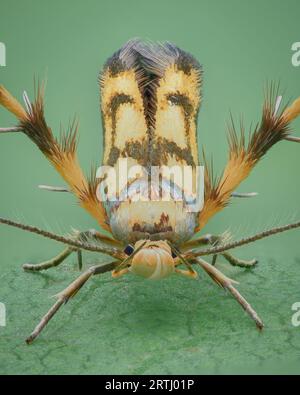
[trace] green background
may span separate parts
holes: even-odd
[[[202,272],[198,282],[174,276],[161,282],[147,282],[131,275],[114,281],[109,274],[93,278],[72,301],[62,308],[37,341],[29,348],[23,341],[53,302],[50,297],[62,289],[78,275],[75,256],[71,257],[59,268],[39,274],[23,273],[21,263],[45,260],[60,251],[61,246],[37,236],[0,225],[0,299],[7,307],[7,327],[0,327],[0,374],[90,374],[269,373],[299,373],[300,329],[291,325],[292,304],[300,300],[300,270],[299,231],[289,232],[237,250],[236,255],[245,258],[257,257],[261,263],[252,271],[229,267],[221,258],[217,266],[227,274],[240,282],[239,289],[264,319],[266,326],[261,334],[234,300],[220,289]],[[138,37],[154,40],[169,40],[193,54],[204,66],[204,99],[199,118],[199,142],[214,159],[216,169],[221,170],[227,157],[226,126],[230,110],[237,118],[243,114],[246,125],[259,120],[264,87],[267,81],[280,81],[286,100],[293,99],[300,95],[300,69],[291,65],[291,44],[300,40],[299,23],[300,1],[216,1],[168,0],[134,1],[0,0],[0,40],[7,45],[7,67],[0,67],[0,81],[20,99],[24,89],[33,97],[33,77],[47,78],[46,111],[48,122],[58,134],[60,123],[66,126],[73,115],[78,114],[80,121],[79,155],[84,169],[88,171],[92,163],[101,161],[102,144],[97,75],[105,60],[129,38]],[[45,192],[37,189],[38,184],[62,185],[60,178],[29,140],[22,135],[2,135],[0,142],[0,215],[32,224],[60,233],[67,232],[72,227],[82,230],[97,226],[93,219],[77,206],[72,196]],[[258,191],[260,196],[247,200],[237,200],[208,224],[205,230],[216,234],[229,229],[235,238],[300,218],[299,201],[300,184],[299,169],[299,145],[285,141],[271,150],[246,182],[240,187],[240,191]],[[108,257],[84,253],[85,265],[110,261]],[[14,118],[0,108],[0,126],[14,125]],[[296,134],[300,132],[300,120],[293,123]]]

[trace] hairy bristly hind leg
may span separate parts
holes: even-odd
[[[263,322],[254,309],[238,291],[233,285],[236,282],[226,276],[212,265],[200,258],[198,258],[193,260],[193,263],[197,263],[201,268],[205,270],[208,275],[212,278],[212,280],[225,289],[227,289],[247,313],[255,322],[257,328],[261,330],[264,326]]]

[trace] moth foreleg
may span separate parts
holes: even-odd
[[[193,270],[194,271],[180,269],[176,268],[175,269],[175,273],[176,273],[185,277],[187,277],[192,279],[196,279],[198,276],[197,272]]]
[[[67,287],[63,291],[56,295],[57,300],[54,304],[49,310],[42,318],[38,324],[30,335],[26,340],[26,344],[31,344],[38,336],[52,318],[57,312],[63,304],[67,303],[70,298],[74,297],[83,285],[88,281],[91,276],[107,272],[113,270],[118,264],[119,266],[119,261],[115,261],[107,264],[104,264],[91,267],[83,273],[76,279]]]
[[[198,276],[197,272],[194,270],[190,262],[184,258],[184,257],[176,247],[170,243],[167,243],[170,245],[171,249],[175,254],[180,262],[186,266],[188,270],[184,270],[176,268],[175,267],[175,272],[178,274],[191,278],[196,279]]]
[[[112,272],[112,276],[113,278],[117,278],[121,277],[129,272],[129,268],[125,268],[120,270],[115,270]]]

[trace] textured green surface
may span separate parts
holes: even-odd
[[[27,233],[0,226],[0,301],[7,305],[7,326],[0,329],[0,373],[41,374],[139,373],[143,374],[166,373],[300,373],[300,329],[291,325],[292,304],[300,300],[299,280],[300,270],[299,231],[290,232],[235,251],[238,256],[246,258],[257,257],[261,263],[252,271],[229,267],[221,258],[218,267],[241,284],[237,287],[257,310],[266,323],[266,329],[261,334],[233,299],[209,281],[205,273],[200,273],[199,281],[173,277],[160,282],[147,282],[132,276],[113,281],[109,274],[93,278],[70,303],[63,307],[38,340],[31,347],[25,346],[24,339],[54,300],[50,297],[61,290],[77,276],[76,260],[73,255],[60,267],[43,274],[24,273],[20,267],[23,262],[37,262],[56,254],[61,246]],[[158,40],[171,40],[194,54],[204,66],[204,100],[199,119],[200,141],[213,156],[218,170],[224,165],[227,152],[225,129],[229,108],[236,115],[244,113],[246,125],[259,118],[263,86],[267,80],[280,80],[288,99],[300,94],[300,69],[291,65],[291,44],[299,40],[299,18],[300,6],[298,1],[191,1],[116,1],[111,4],[103,1],[0,1],[0,40],[7,46],[7,68],[0,68],[0,80],[19,98],[24,88],[32,98],[33,75],[48,76],[46,100],[47,118],[55,131],[76,112],[80,118],[80,142],[79,153],[84,169],[88,170],[91,163],[99,160],[102,150],[96,79],[100,67],[108,56],[128,39],[137,36]],[[61,233],[73,228],[85,229],[97,226],[74,202],[72,196],[48,193],[35,188],[40,183],[61,185],[60,179],[32,144],[23,136],[4,135],[0,142],[0,215],[24,221]],[[300,217],[299,202],[299,145],[285,142],[274,148],[239,190],[260,192],[256,199],[237,201],[210,222],[205,231],[218,233],[230,228],[235,238]],[[85,254],[85,264],[108,261],[107,257]],[[0,126],[7,126],[13,123],[12,117],[0,109]],[[293,124],[300,134],[300,120]]]

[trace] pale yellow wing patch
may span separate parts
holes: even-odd
[[[101,105],[104,127],[104,153],[103,164],[108,165],[114,165],[120,156],[126,156],[126,145],[137,141],[141,142],[146,140],[147,134],[147,126],[144,113],[144,109],[143,98],[137,80],[136,70],[132,69],[123,71],[117,74],[113,74],[109,68],[103,75],[101,81],[102,88],[101,91]]]
[[[172,142],[175,148],[176,143],[177,152],[169,151],[167,165],[173,165],[177,163],[198,165],[198,150],[196,134],[196,120],[200,103],[200,89],[199,91],[200,79],[199,70],[192,69],[187,73],[179,69],[177,65],[173,64],[166,69],[164,77],[160,79],[156,92],[157,98],[157,105],[155,129],[155,135],[159,142],[164,141]]]

